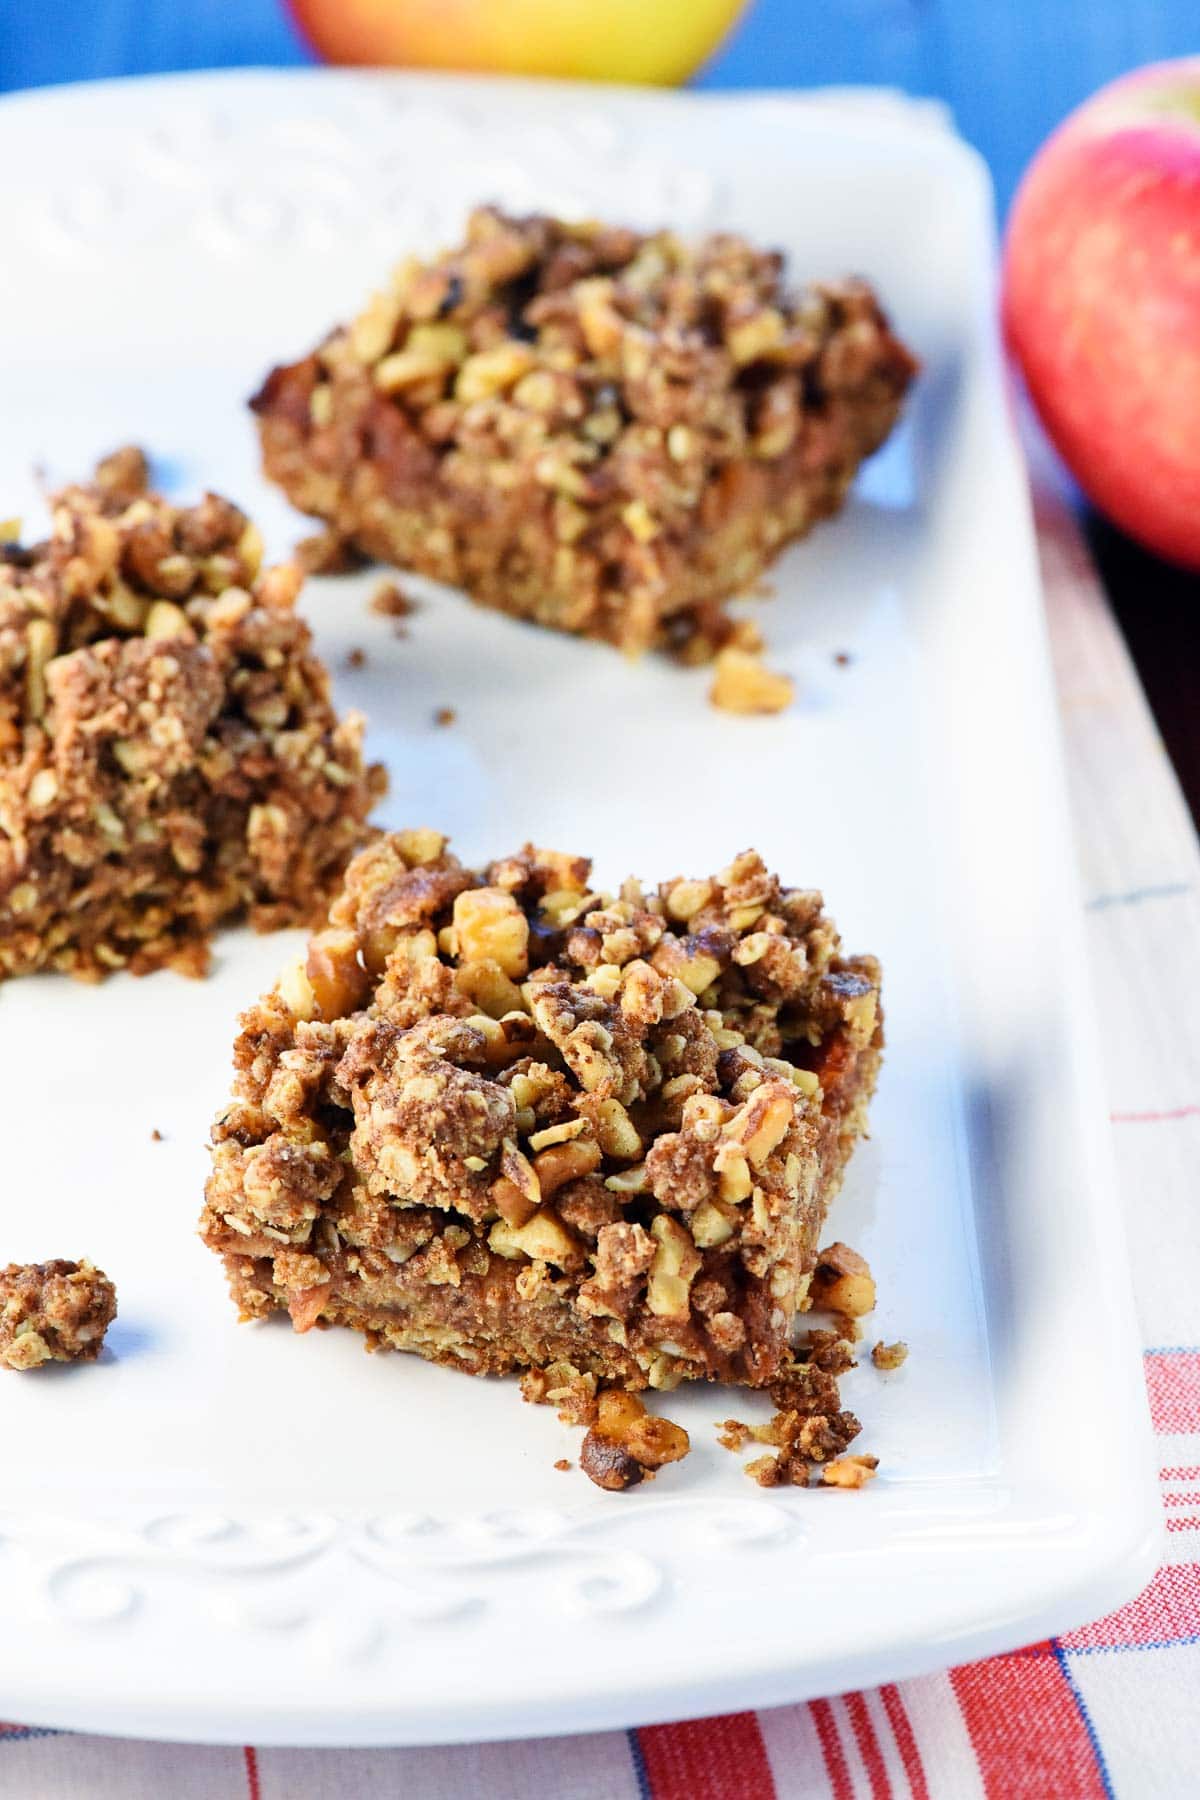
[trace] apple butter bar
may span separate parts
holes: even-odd
[[[222,1259],[243,1318],[286,1308],[297,1330],[340,1323],[365,1333],[369,1348],[399,1348],[477,1374],[560,1364],[632,1388],[670,1388],[687,1377],[766,1385],[787,1365],[792,1320],[805,1307],[825,1215],[864,1123],[883,1044],[877,961],[845,954],[817,891],[785,888],[750,851],[714,877],[596,891],[588,859],[528,847],[475,873],[431,830],[380,835],[349,864],[344,887],[304,955],[240,1021],[234,1098],[217,1119],[201,1234]]]
[[[210,493],[194,506],[179,507],[148,490],[145,459],[131,447],[102,462],[92,484],[68,487],[53,499],[51,538],[36,546],[0,545],[0,978],[50,968],[92,980],[123,966],[138,974],[165,965],[202,974],[210,931],[220,922],[244,914],[259,928],[318,922],[362,830],[383,774],[363,766],[359,717],[336,717],[328,679],[294,606],[301,575],[288,564],[262,571],[259,533],[235,505]]]
[[[888,437],[916,368],[866,284],[851,279],[794,288],[786,283],[782,256],[724,234],[688,246],[675,235],[481,209],[471,215],[464,243],[429,261],[407,260],[349,327],[336,329],[302,360],[272,370],[255,399],[266,471],[300,510],[326,522],[336,546],[455,584],[486,605],[557,628],[609,641],[633,655],[657,645],[699,662],[732,635],[720,601],[751,586],[781,547],[839,508],[859,464]]]

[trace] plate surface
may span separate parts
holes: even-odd
[[[8,345],[0,512],[39,513],[34,463],[65,479],[120,441],[144,442],[179,492],[210,484],[242,500],[283,554],[299,526],[259,478],[244,398],[264,371],[349,312],[402,251],[451,239],[477,198],[698,229],[726,224],[785,247],[798,274],[865,272],[926,364],[907,424],[861,479],[845,515],[782,560],[761,623],[801,697],[781,718],[737,720],[706,706],[706,677],[517,626],[427,587],[405,638],[365,608],[376,575],[311,584],[303,601],[344,703],[363,707],[393,782],[384,822],[437,824],[471,860],[533,840],[594,855],[599,880],[707,872],[752,842],[790,882],[822,885],[848,945],[884,959],[890,1042],[870,1139],[855,1159],[831,1229],[869,1255],[882,1293],[871,1335],[909,1341],[910,1361],[889,1379],[865,1366],[845,1384],[882,1477],[864,1494],[761,1493],[713,1438],[716,1419],[766,1416],[765,1402],[705,1392],[671,1396],[696,1450],[650,1489],[616,1500],[553,1467],[579,1440],[505,1382],[478,1382],[401,1357],[366,1358],[350,1336],[235,1327],[218,1265],[195,1238],[209,1119],[225,1096],[235,1014],[270,981],[298,938],[223,937],[211,981],[14,982],[0,996],[6,1155],[0,1194],[0,1258],[90,1254],[117,1279],[122,1313],[97,1367],[0,1382],[0,1705],[11,1718],[133,1735],[285,1743],[396,1743],[542,1734],[772,1704],[913,1673],[1066,1629],[1128,1597],[1153,1569],[1157,1514],[1089,1008],[1028,507],[993,340],[991,200],[979,163],[930,111],[878,96],[680,98],[398,76],[323,73],[175,78],[18,97],[0,105],[4,246],[0,291]]]

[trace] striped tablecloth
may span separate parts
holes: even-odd
[[[500,1800],[983,1800],[1187,1800],[1200,1794],[1200,1234],[1196,1226],[1200,1104],[1200,858],[1189,818],[1070,508],[1049,478],[1039,480],[1039,530],[1091,945],[1105,1038],[1112,1126],[1124,1193],[1167,1527],[1166,1560],[1147,1591],[1116,1613],[1061,1638],[947,1673],[779,1710],[588,1737],[442,1749],[327,1751],[171,1746],[67,1735],[0,1722],[0,1795],[5,1800],[359,1800],[454,1800],[471,1793]]]

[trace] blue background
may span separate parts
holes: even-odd
[[[883,83],[948,100],[965,135],[981,149],[992,167],[1002,207],[1008,201],[1024,164],[1051,128],[1096,86],[1143,62],[1200,50],[1200,0],[759,0],[699,81],[706,86],[794,86],[854,82]],[[252,63],[285,66],[311,60],[279,0],[0,0],[0,89],[100,76]]]

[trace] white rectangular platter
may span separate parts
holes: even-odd
[[[344,703],[363,708],[392,781],[384,822],[438,825],[472,861],[533,841],[594,855],[599,881],[709,872],[751,843],[792,883],[822,885],[849,947],[883,956],[890,1042],[869,1142],[856,1157],[831,1230],[868,1254],[882,1294],[872,1336],[909,1341],[909,1363],[887,1379],[865,1364],[845,1385],[882,1474],[865,1493],[760,1492],[713,1438],[717,1419],[767,1416],[766,1403],[715,1392],[671,1395],[696,1449],[652,1486],[616,1499],[553,1467],[579,1440],[508,1382],[476,1381],[402,1357],[367,1357],[351,1336],[236,1326],[218,1265],[195,1238],[209,1120],[226,1095],[234,1021],[299,940],[225,935],[209,982],[116,978],[97,990],[49,977],[0,992],[0,1260],[91,1255],[117,1280],[121,1315],[97,1366],[0,1379],[0,1712],[29,1722],[156,1737],[291,1743],[418,1743],[578,1730],[783,1702],[915,1673],[1066,1629],[1128,1597],[1153,1569],[1157,1517],[1089,1007],[1028,503],[994,342],[992,206],[985,173],[935,113],[880,96],[689,98],[392,75],[258,73],[117,84],[13,98],[0,105],[0,211],[4,386],[0,508],[41,523],[34,465],[68,479],[120,441],[148,445],[174,491],[226,490],[262,520],[271,551],[285,554],[302,527],[260,480],[245,399],[269,364],[301,351],[409,249],[452,239],[479,198],[694,230],[727,225],[785,248],[798,276],[859,270],[874,281],[926,366],[903,430],[862,477],[845,515],[784,557],[761,621],[800,698],[784,716],[735,719],[705,704],[706,676],[523,628],[427,588],[405,638],[366,608],[374,575],[311,584],[303,601]]]

